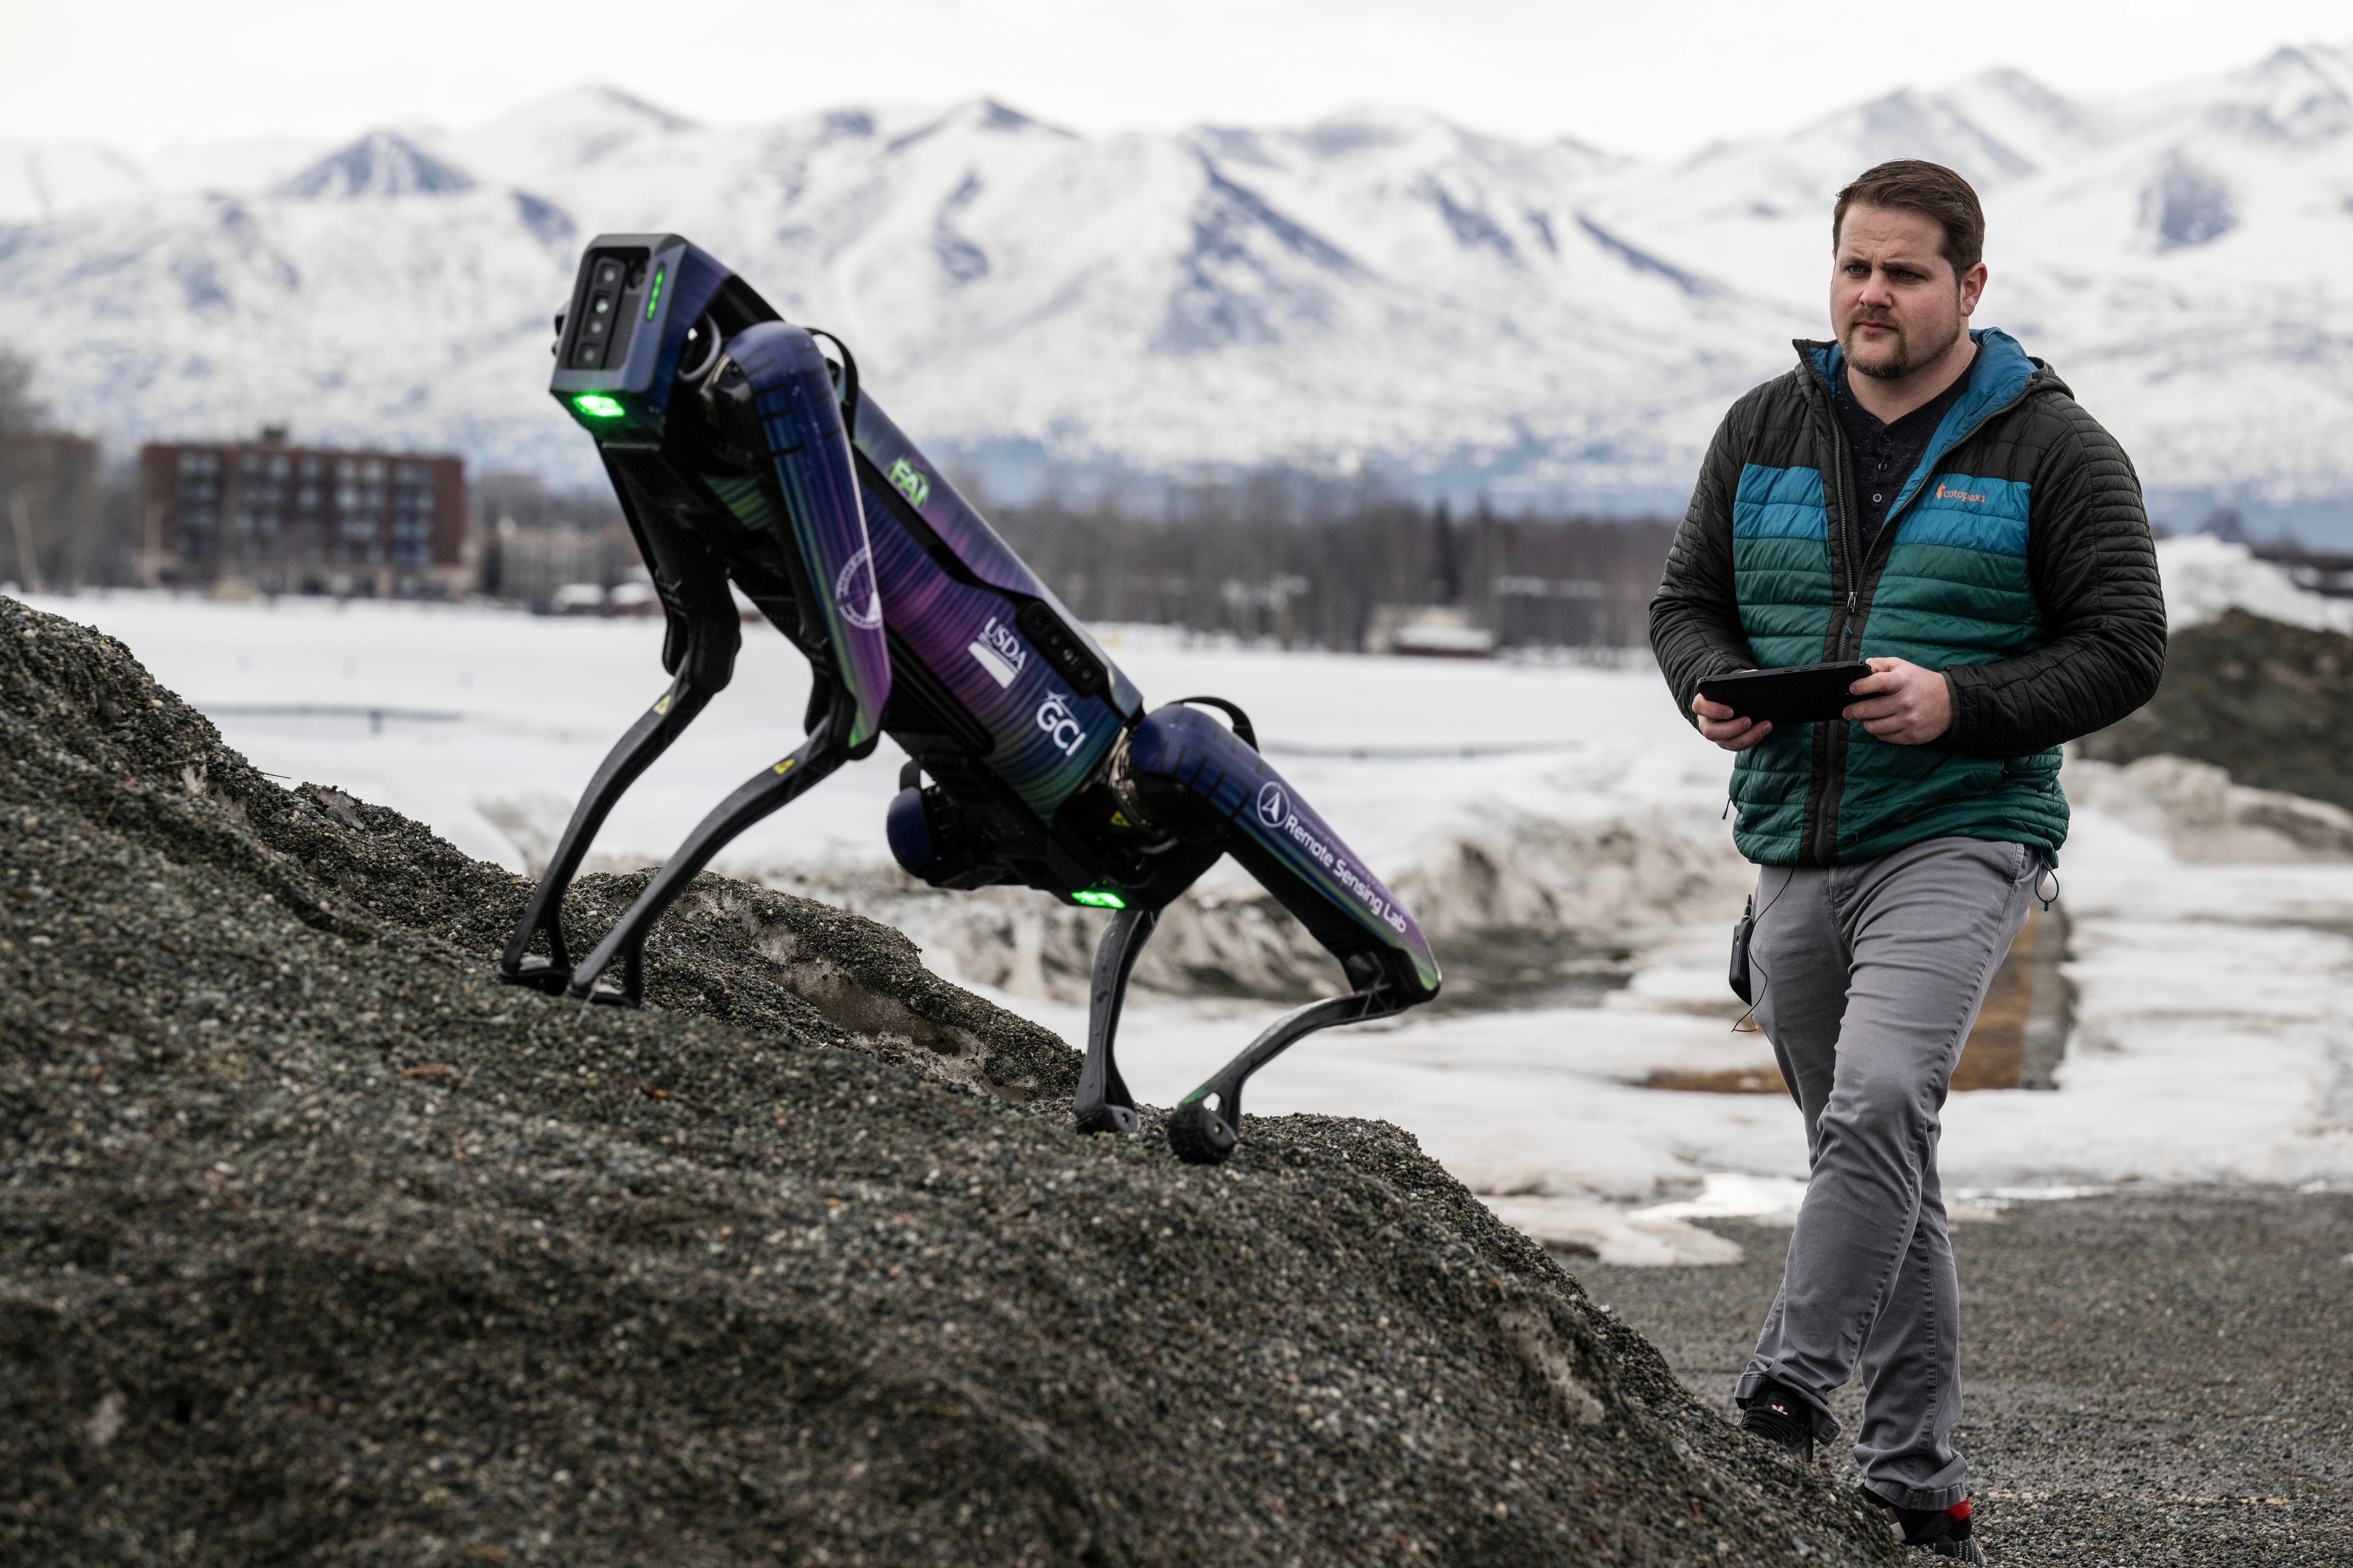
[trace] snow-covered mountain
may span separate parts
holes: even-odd
[[[1078,136],[985,99],[943,109],[849,107],[753,128],[706,127],[608,89],[579,89],[468,132],[382,129],[288,171],[283,144],[147,169],[100,149],[0,148],[0,258],[19,285],[0,300],[0,341],[37,354],[53,408],[116,439],[232,431],[290,419],[306,435],[456,448],[480,463],[583,474],[587,448],[543,394],[550,329],[582,242],[599,230],[677,229],[727,260],[790,315],[838,331],[858,350],[870,385],[923,443],[1016,487],[1048,465],[1163,471],[1274,459],[1382,467],[1431,487],[1621,506],[1675,504],[1727,399],[1788,363],[1790,337],[1820,334],[1830,200],[1840,184],[1883,157],[1928,156],[1963,170],[1987,199],[1993,286],[1979,321],[2016,332],[2123,436],[2154,489],[2353,514],[2353,51],[2315,46],[2126,102],[2075,104],[2014,71],[1876,99],[1782,137],[1716,147],[1673,167],[1646,165],[1573,142],[1496,139],[1410,110],[1364,110],[1304,127]]]

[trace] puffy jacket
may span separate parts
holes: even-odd
[[[1799,367],[1744,395],[1717,429],[1651,611],[1652,644],[1667,682],[1685,716],[1700,679],[1738,669],[1887,655],[1946,672],[1954,705],[1947,734],[1923,746],[1892,745],[1845,721],[1783,727],[1737,757],[1732,791],[1737,847],[1758,864],[1821,866],[1873,858],[1935,836],[2014,841],[2054,854],[2066,835],[2067,808],[2057,781],[2060,743],[2115,722],[2152,696],[2162,669],[2167,626],[2155,556],[2136,475],[2116,441],[2074,402],[2059,376],[2000,331],[1979,331],[1968,382],[1867,548],[1855,521],[1850,454],[1831,398],[1841,351],[1835,344],[1799,342]]]

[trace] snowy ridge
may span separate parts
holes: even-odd
[[[233,432],[290,417],[309,435],[458,448],[480,463],[582,476],[590,455],[543,394],[547,341],[582,239],[600,230],[677,229],[743,270],[786,313],[845,333],[878,392],[925,442],[1014,487],[1049,465],[1174,471],[1206,463],[1379,464],[1431,486],[1609,506],[1674,506],[1726,401],[1788,363],[1788,339],[1820,333],[1827,212],[1838,185],[1880,158],[1926,155],[1961,168],[1987,198],[1995,281],[1979,322],[2011,330],[2126,440],[2153,490],[2224,495],[2253,510],[2353,501],[2353,52],[2316,45],[2126,102],[2078,104],[2011,70],[1844,108],[1789,135],[1719,147],[1665,169],[1574,143],[1489,137],[1410,109],[1364,110],[1308,126],[1079,136],[985,98],[944,109],[849,106],[754,127],[707,127],[607,87],[580,88],[464,133],[385,129],[296,161],[283,144],[182,151],[145,170],[100,148],[0,148],[0,259],[42,284],[0,300],[0,340],[40,356],[45,393],[62,417],[116,439]]]

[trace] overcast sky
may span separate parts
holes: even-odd
[[[1366,102],[1419,104],[1479,128],[1530,137],[1565,134],[1646,157],[1676,154],[1718,138],[1786,130],[1831,108],[1902,85],[1928,87],[1994,64],[2015,65],[2070,95],[2108,94],[2245,64],[2283,42],[2353,40],[2353,10],[2342,0],[1979,0],[1889,7],[1799,0],[698,0],[691,5],[537,0],[0,0],[0,139],[104,141],[130,149],[278,133],[336,139],[378,124],[423,121],[460,128],[580,81],[607,82],[705,121],[754,122],[848,101],[927,102],[987,94],[1074,129],[1167,128],[1202,121],[1285,124]]]

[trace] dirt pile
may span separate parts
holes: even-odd
[[[2286,625],[2232,607],[2208,622],[2183,627],[2169,638],[2164,676],[2156,697],[2133,716],[2081,742],[2082,753],[2094,761],[2123,763],[2167,753],[2221,767],[2241,786],[2281,792],[2353,809],[2353,637],[2335,631]]]
[[[902,937],[824,906],[709,878],[653,944],[649,1011],[593,1010],[491,984],[487,965],[526,888],[386,810],[260,777],[115,644],[0,600],[0,1561],[67,1563],[1760,1563],[1897,1562],[1883,1528],[1820,1477],[1778,1464],[1686,1397],[1655,1352],[1388,1126],[1321,1118],[1253,1119],[1234,1163],[1212,1173],[1176,1164],[1160,1138],[1083,1140],[1067,1126],[1075,1058],[1056,1039],[926,974]],[[568,917],[587,928],[612,917],[637,884],[608,877],[581,889]]]

